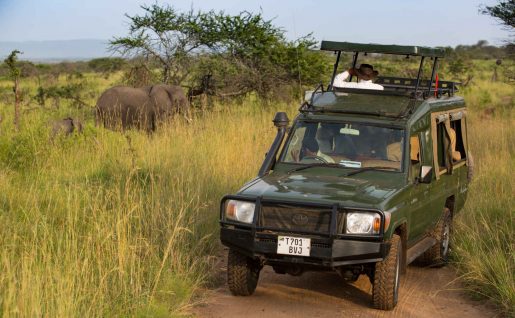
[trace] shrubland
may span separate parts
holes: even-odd
[[[219,198],[225,193],[233,191],[255,173],[269,141],[274,136],[269,124],[275,109],[262,110],[250,103],[235,109],[223,109],[197,118],[192,126],[176,119],[151,136],[135,131],[123,134],[94,127],[91,121],[87,122],[84,134],[50,141],[46,117],[35,111],[25,115],[19,134],[3,126],[0,142],[0,218],[4,228],[0,235],[0,309],[4,316],[118,316],[122,315],[165,316],[178,313],[191,303],[194,291],[209,278],[212,263],[210,257],[218,243],[217,222]]]
[[[279,102],[261,99],[252,93],[236,101],[214,101],[209,111],[197,112],[191,125],[178,118],[164,124],[153,136],[137,131],[113,132],[94,125],[92,108],[103,89],[123,81],[123,71],[117,71],[107,78],[100,73],[85,72],[81,77],[53,76],[54,85],[61,87],[82,82],[81,105],[70,99],[60,99],[60,104],[44,103],[39,106],[35,97],[41,82],[35,77],[22,78],[20,85],[25,94],[19,132],[13,129],[12,83],[7,79],[0,80],[0,219],[3,226],[0,236],[0,312],[5,316],[167,316],[184,314],[190,305],[196,302],[199,289],[210,280],[218,245],[218,211],[221,195],[235,191],[246,181],[254,177],[275,133],[271,121],[276,110],[286,110],[291,119],[297,111],[299,101]],[[513,98],[515,91],[513,84],[499,68],[499,81],[491,82],[494,64],[491,60],[469,61],[471,66],[468,70],[473,78],[461,91],[469,108],[469,140],[476,164],[476,172],[465,207],[456,219],[453,243],[454,263],[458,270],[465,288],[474,294],[491,299],[506,313],[512,314],[515,307],[515,270],[513,194],[514,138]],[[86,127],[83,134],[51,139],[49,121],[69,115],[83,119]],[[389,61],[372,60],[383,69],[403,71]],[[442,79],[453,77],[447,65],[442,65]]]

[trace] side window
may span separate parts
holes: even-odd
[[[465,109],[458,109],[453,112],[440,112],[431,114],[431,131],[433,142],[433,161],[436,172],[436,178],[445,173],[452,173],[453,168],[465,164],[467,142],[466,138]]]
[[[293,152],[300,152],[301,146],[302,141],[306,132],[307,127],[300,127],[295,130],[295,131],[294,135],[293,135],[289,145],[289,147],[284,154],[284,158],[282,160],[286,162],[293,162],[295,161],[292,155]]]
[[[410,136],[410,163],[411,161],[410,167],[411,167],[410,171],[411,179],[413,179],[417,177],[419,173],[421,165],[421,147],[419,135],[414,135]]]
[[[466,155],[464,138],[464,128],[462,124],[464,119],[460,119],[458,120],[454,120],[450,122],[450,126],[451,130],[450,134],[451,136],[451,143],[452,157],[453,163],[455,163],[466,159]]]
[[[446,165],[447,158],[446,154],[450,141],[448,138],[446,131],[445,122],[441,122],[437,124],[436,129],[437,161],[440,171],[446,170],[447,164]]]

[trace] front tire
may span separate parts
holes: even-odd
[[[230,248],[228,257],[227,282],[231,293],[236,296],[249,296],[255,291],[259,277],[259,275],[261,268],[260,264],[254,260],[231,249]]]
[[[452,216],[450,211],[448,208],[444,208],[442,219],[438,223],[431,235],[436,241],[436,244],[430,248],[419,257],[419,261],[424,265],[436,267],[440,267],[446,265],[448,261],[450,237],[452,228]]]
[[[388,256],[382,261],[376,263],[373,279],[373,306],[378,309],[385,310],[392,310],[396,305],[398,301],[398,294],[400,278],[402,253],[402,243],[399,235],[394,234],[390,240],[391,244],[390,250]]]

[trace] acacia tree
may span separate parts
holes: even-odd
[[[515,0],[500,0],[497,5],[491,6],[482,6],[479,11],[483,14],[489,15],[494,18],[500,21],[503,26],[510,32],[510,39],[506,41],[507,43],[506,47],[507,49],[508,57],[512,59],[515,58],[515,36],[513,32],[515,29]],[[508,77],[513,78],[513,71],[507,68]]]
[[[4,61],[7,66],[9,70],[9,76],[14,82],[13,90],[15,98],[14,109],[14,125],[16,130],[19,131],[20,111],[20,106],[19,83],[19,79],[21,71],[16,65],[17,59],[17,55],[23,53],[18,50],[13,50],[9,55]]]
[[[501,21],[502,24],[506,26],[509,30],[513,30],[515,27],[515,0],[501,0],[497,5],[493,6],[485,6],[480,9],[480,12],[483,14],[489,15]]]
[[[191,10],[185,13],[179,13],[172,7],[168,5],[161,6],[157,4],[149,6],[140,6],[144,11],[144,15],[126,16],[130,20],[129,35],[124,37],[116,37],[110,41],[110,49],[123,55],[132,57],[142,56],[156,60],[162,66],[162,82],[180,84],[188,75],[187,69],[191,61],[191,52],[212,46],[217,40],[217,33],[214,25],[213,12],[205,13]]]
[[[185,13],[179,13],[170,6],[151,5],[142,7],[144,15],[127,16],[130,20],[129,35],[125,37],[115,38],[110,42],[111,49],[128,56],[142,56],[158,63],[162,70],[162,81],[167,83],[182,84],[186,79],[196,82],[211,76],[217,83],[217,88],[223,88],[223,96],[235,96],[254,91],[263,97],[284,84],[289,84],[294,80],[313,82],[319,81],[329,65],[321,54],[310,51],[315,42],[310,35],[294,41],[286,41],[283,30],[273,25],[272,20],[265,20],[261,14],[242,12],[236,15],[229,15],[222,12],[203,12],[191,10]]]

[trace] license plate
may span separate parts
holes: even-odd
[[[310,238],[303,238],[284,236],[278,236],[277,253],[280,254],[291,255],[306,256],[310,256]]]

